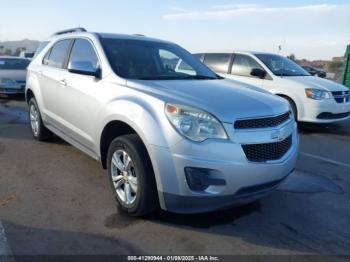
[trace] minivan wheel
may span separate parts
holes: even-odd
[[[50,139],[53,135],[53,133],[45,127],[42,120],[40,111],[36,101],[35,98],[31,98],[28,104],[29,106],[29,118],[32,134],[35,139],[40,141],[44,141]]]
[[[110,183],[115,197],[121,208],[129,214],[133,216],[139,216],[148,214],[155,210],[158,204],[156,186],[152,166],[147,151],[140,138],[135,134],[131,134],[118,137],[111,142],[108,152],[107,159],[107,167]]]

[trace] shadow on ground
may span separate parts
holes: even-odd
[[[8,244],[13,254],[18,255],[41,255],[45,254],[56,255],[77,255],[81,254],[88,255],[104,255],[113,254],[118,255],[125,254],[144,254],[145,252],[138,247],[123,240],[115,238],[96,235],[79,232],[66,231],[28,227],[6,221],[2,221],[6,234]]]
[[[314,134],[334,134],[344,136],[349,136],[350,134],[350,123],[349,119],[344,121],[327,124],[319,124],[311,123],[299,122],[298,125],[298,129],[300,133],[305,135]]]

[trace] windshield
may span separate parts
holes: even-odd
[[[0,58],[0,70],[25,70],[29,64],[30,62],[30,61],[26,59],[10,58]]]
[[[277,76],[309,76],[310,74],[301,67],[291,60],[282,56],[278,55],[264,54],[256,54],[256,58],[257,57]]]
[[[218,76],[194,57],[188,52],[175,44],[171,44],[148,41],[116,39],[108,38],[102,38],[101,42],[112,68],[117,75],[121,77],[131,79],[154,80],[168,80],[191,79],[218,79]]]

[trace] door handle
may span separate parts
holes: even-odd
[[[43,72],[42,71],[38,71],[38,77],[41,78],[43,74]]]
[[[60,83],[61,84],[65,86],[67,86],[67,84],[66,79],[63,79],[59,81]]]

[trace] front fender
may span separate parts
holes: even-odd
[[[153,99],[149,102],[133,97],[124,97],[117,100],[110,101],[103,109],[100,113],[98,119],[101,119],[97,129],[95,141],[99,141],[105,126],[112,121],[120,121],[125,123],[132,127],[141,138],[145,145],[153,145],[161,147],[170,147],[179,142],[182,138],[174,129],[170,124],[164,113],[164,102],[156,99]],[[97,151],[100,147],[99,142],[96,147]]]
[[[100,139],[105,126],[112,121],[121,121],[128,125],[133,129],[134,129],[145,145],[152,163],[158,190],[162,191],[164,181],[160,175],[159,156],[154,152],[154,148],[163,148],[165,152],[169,152],[168,148],[178,143],[183,139],[173,128],[166,117],[164,111],[164,102],[153,98],[151,101],[147,101],[133,97],[122,97],[124,98],[112,101],[106,105],[100,113],[100,117],[101,121],[98,125],[95,141],[98,141],[95,151],[100,153]],[[170,156],[161,156],[165,159]],[[160,197],[160,201],[162,204],[162,200]]]
[[[300,117],[304,112],[304,104],[302,100],[300,99],[300,95],[296,94],[298,93],[290,92],[285,92],[284,90],[280,89],[273,89],[269,91],[275,95],[289,97],[295,104],[297,108],[298,112],[298,117]]]

